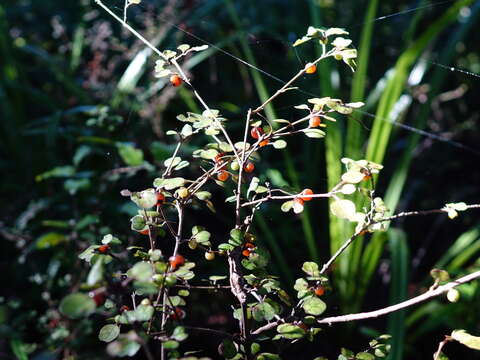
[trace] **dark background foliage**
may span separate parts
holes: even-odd
[[[95,339],[103,321],[101,316],[74,322],[62,318],[56,309],[60,300],[73,290],[81,289],[88,270],[76,256],[90,244],[98,243],[104,234],[113,233],[130,245],[144,241],[130,231],[128,220],[135,208],[119,195],[121,189],[139,190],[150,186],[175,144],[164,132],[179,128],[176,114],[199,110],[187,88],[174,89],[152,77],[155,58],[149,55],[142,44],[104,14],[92,1],[6,1],[0,3],[0,166],[2,174],[0,220],[0,270],[2,277],[0,312],[0,357],[13,358],[29,352],[32,359],[106,357],[103,346]],[[315,56],[312,46],[292,50],[291,43],[305,32],[317,13],[323,26],[347,28],[358,47],[368,1],[288,0],[232,1],[233,15],[227,0],[169,1],[146,1],[129,11],[129,22],[163,49],[173,48],[184,42],[200,46],[206,41],[217,46],[203,57],[191,57],[187,70],[199,92],[205,96],[208,103],[230,119],[230,129],[239,136],[246,110],[260,103],[255,75],[262,78],[270,94],[281,85],[273,77],[286,80]],[[439,208],[448,202],[480,203],[478,100],[480,61],[478,53],[478,0],[461,9],[458,20],[430,40],[409,77],[421,76],[403,89],[404,100],[411,101],[397,121],[415,127],[415,121],[428,103],[426,133],[411,153],[411,168],[397,167],[412,131],[394,126],[377,192],[382,196],[396,172],[406,172],[407,178],[397,210]],[[358,121],[366,139],[371,133],[382,80],[416,38],[427,30],[455,1],[381,1],[377,10],[365,83],[368,115],[354,114],[336,123],[344,137],[348,122]],[[469,252],[452,273],[461,275],[474,266],[479,242],[478,211],[472,211],[451,222],[446,216],[408,218],[394,224],[407,234],[408,288],[400,284],[412,296],[431,285],[428,273],[462,233],[473,238]],[[443,298],[435,301],[421,312],[410,310],[401,324],[405,333],[403,358],[420,359],[431,357],[439,341],[454,328],[464,328],[478,335],[478,286],[467,285],[463,302],[447,307]],[[315,257],[304,240],[305,224],[296,216],[281,213],[278,204],[267,205],[256,231],[273,254],[271,269],[290,287],[302,262]],[[327,190],[325,147],[299,138],[289,142],[289,157],[278,152],[266,152],[256,170],[277,186],[300,184],[320,191]],[[325,329],[314,344],[297,344],[286,350],[288,359],[302,351],[307,359],[322,355],[334,358],[342,346],[361,351],[373,335],[387,332],[387,318]],[[233,301],[231,295],[193,294],[189,302],[189,323],[232,331],[237,327],[228,304]],[[386,249],[359,310],[370,310],[388,305],[392,291],[392,253]],[[215,194],[217,214],[195,211],[188,214],[188,224],[204,223],[219,243],[232,224],[233,209],[221,201],[222,188]],[[302,78],[297,85],[302,91],[292,91],[274,103],[278,117],[293,118],[296,114],[291,107],[314,95],[329,96],[328,90],[317,77]],[[328,204],[318,201],[309,205],[307,230],[311,231],[321,261],[329,257]],[[319,72],[320,77],[328,78],[338,97],[349,101],[352,76],[350,70],[331,61],[329,72]],[[334,293],[326,300],[332,315],[349,310],[339,305],[356,301]],[[207,264],[199,258],[198,273],[226,274],[220,261]],[[455,358],[477,358],[474,352],[451,344],[445,352]],[[472,24],[460,41],[450,42],[462,23]],[[198,349],[206,340],[190,338],[189,349]],[[107,4],[121,15],[123,2],[113,0]],[[253,69],[234,57],[253,62],[268,75]],[[207,355],[214,353],[218,341],[209,338]],[[439,54],[451,51],[451,61],[442,65]],[[200,142],[191,142],[183,155],[188,155]],[[439,76],[445,77],[439,88],[432,86]],[[137,66],[141,54],[146,54],[144,66]],[[356,278],[361,279],[363,269],[357,269]],[[251,58],[241,45],[247,43]],[[185,253],[195,260],[197,255]]]

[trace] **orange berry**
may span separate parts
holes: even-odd
[[[250,173],[254,171],[255,167],[253,163],[251,162],[249,162],[245,165],[244,170],[248,173]]]
[[[185,262],[185,258],[181,255],[175,255],[177,256],[172,256],[169,258],[169,262],[172,269],[174,270],[179,266],[183,265]]]
[[[304,189],[301,194],[306,195],[311,195],[315,193],[312,190],[307,188],[308,189]],[[308,201],[312,200],[312,197],[306,196],[308,197],[303,197],[302,195],[301,199],[304,201]]]
[[[321,122],[321,118],[318,116],[313,116],[315,117],[311,117],[309,121],[309,126],[312,127],[316,127],[320,126]]]
[[[249,257],[251,253],[251,251],[247,249],[246,249],[242,251],[242,255],[246,257]]]
[[[370,175],[365,175],[363,179],[363,181],[367,181],[371,179],[373,177]]]
[[[214,159],[215,162],[218,163],[223,163],[223,161],[222,157],[226,155],[224,153],[220,153],[216,155]]]
[[[260,148],[261,147],[268,145],[270,142],[270,140],[268,139],[264,139],[266,140],[261,141],[259,144]]]
[[[316,72],[317,68],[315,64],[313,64],[309,66],[305,69],[305,72],[308,74],[314,74]]]
[[[316,296],[322,296],[325,292],[325,290],[323,286],[318,286],[314,291]]]
[[[138,232],[141,234],[144,235],[149,235],[149,228],[147,228]]]
[[[256,246],[252,243],[248,242],[244,244],[244,247],[248,249],[251,249],[255,247]]]
[[[219,171],[217,175],[217,179],[220,181],[226,181],[229,177],[229,173],[226,171],[222,170],[220,171]]]
[[[165,200],[165,195],[163,193],[159,192],[158,194],[157,192],[157,205],[162,205]]]
[[[181,85],[183,81],[181,77],[177,74],[175,74],[170,77],[170,82],[173,86],[177,87]]]
[[[302,205],[304,204],[304,202],[303,198],[296,198],[295,197],[294,202],[299,204]]]
[[[263,129],[259,127],[253,127],[250,132],[252,138],[257,139],[264,133]]]
[[[99,252],[103,254],[107,253],[109,251],[110,247],[109,245],[105,244],[103,245],[101,245],[98,249]]]

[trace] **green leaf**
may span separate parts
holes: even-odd
[[[60,304],[59,309],[61,313],[70,318],[75,319],[85,316],[87,316],[95,311],[96,307],[94,300],[87,295],[83,293],[73,293],[63,298]]]
[[[314,129],[309,128],[301,130],[305,133],[305,134],[307,137],[314,138],[321,138],[325,137],[325,132],[321,130],[317,129]]]
[[[251,192],[255,192],[258,187],[260,181],[258,177],[253,177],[251,180],[249,187],[247,191],[247,198],[248,198]]]
[[[133,330],[126,334],[121,334],[118,339],[108,344],[107,349],[107,353],[111,356],[123,357],[126,356],[132,357],[137,353],[141,346],[136,340],[138,336]]]
[[[143,151],[139,149],[134,148],[132,145],[127,144],[117,143],[117,146],[119,153],[120,156],[127,166],[138,166],[143,164],[144,160],[144,158]]]
[[[451,336],[453,339],[457,341],[471,349],[480,350],[480,337],[474,336],[468,333],[464,330],[453,330]]]
[[[356,210],[355,205],[352,201],[348,200],[337,200],[330,205],[330,209],[333,215],[334,215],[341,219],[353,219],[356,213]]]
[[[449,280],[450,278],[449,274],[447,271],[440,269],[432,269],[430,272],[430,274],[434,280],[436,280],[444,282]]]
[[[67,241],[67,239],[65,235],[60,233],[55,232],[52,232],[45,234],[40,237],[37,239],[36,244],[37,249],[47,249],[58,245],[62,243]]]
[[[286,212],[287,212],[293,207],[294,203],[294,202],[292,199],[291,201],[287,201],[282,204],[281,207],[281,211]]]
[[[177,349],[179,346],[179,342],[178,342],[174,340],[170,340],[163,342],[163,344],[164,348],[170,350]]]
[[[172,338],[173,339],[181,342],[188,338],[188,334],[185,332],[185,328],[181,326],[177,326],[174,330],[171,336]]]
[[[257,360],[281,360],[280,356],[276,354],[270,353],[262,353],[258,355]]]
[[[120,333],[120,329],[117,325],[113,324],[110,324],[103,326],[100,331],[98,337],[100,341],[109,342],[110,342],[116,339]]]
[[[133,202],[138,206],[143,209],[148,209],[154,207],[157,203],[157,195],[154,189],[149,189],[138,192],[132,193],[130,197]]]
[[[318,266],[319,265],[314,262],[305,262],[302,267],[302,270],[307,274],[310,276],[318,276],[320,275]]]
[[[305,312],[308,314],[312,315],[317,316],[323,313],[326,309],[326,305],[323,301],[316,297],[313,296],[305,299],[302,306]]]
[[[164,179],[160,178],[156,178],[154,181],[153,185],[158,188],[163,188],[166,190],[172,190],[182,186],[185,184],[185,179],[180,177],[176,177],[174,178]]]
[[[10,345],[12,349],[12,351],[18,360],[28,360],[28,354],[26,350],[26,344],[23,342],[18,338],[12,338],[10,341]]]
[[[372,354],[365,352],[359,352],[361,353],[357,353],[355,358],[359,360],[375,360],[375,356]]]
[[[141,215],[136,215],[130,219],[131,223],[131,229],[135,231],[139,231],[143,230],[147,226],[145,218]]]
[[[231,239],[230,238],[229,243],[235,246],[238,246],[242,244],[243,242],[244,236],[244,232],[238,229],[233,229],[230,231],[230,235]]]
[[[99,248],[101,246],[97,245],[91,245],[81,253],[77,256],[81,259],[86,261],[90,263],[92,259],[96,254],[95,250]]]
[[[35,181],[39,182],[52,177],[70,177],[74,175],[75,173],[75,168],[72,166],[59,166],[61,167],[56,167],[50,170],[40,174],[35,177]]]
[[[112,235],[112,234],[108,234],[104,236],[101,241],[103,245],[104,244],[121,244],[121,241],[117,238]]]
[[[223,355],[226,359],[230,359],[234,357],[237,353],[237,349],[236,349],[235,345],[232,340],[228,339],[224,339],[222,342],[223,348]]]
[[[136,320],[142,322],[149,321],[152,317],[154,313],[154,307],[151,305],[140,305],[136,307],[135,312],[135,316]]]
[[[151,264],[147,262],[137,262],[127,273],[128,275],[137,280],[141,282],[145,282],[150,280],[153,274],[153,270]]]
[[[302,278],[298,278],[295,283],[294,288],[297,292],[307,290],[309,286],[307,281],[304,279]]]
[[[252,308],[252,315],[255,320],[260,322],[266,320],[264,321],[269,321],[273,319],[274,318],[276,313],[274,308],[269,304],[269,303],[265,302],[264,303],[260,303],[256,305]]]
[[[203,200],[204,201],[210,199],[212,195],[210,192],[206,191],[200,191],[198,192],[197,192],[193,195],[196,196],[199,200]]]
[[[282,149],[287,147],[287,142],[284,140],[276,140],[273,144],[274,148],[277,149]]]
[[[277,327],[277,332],[283,337],[289,339],[298,339],[304,337],[306,333],[306,331],[298,326],[293,324],[287,323],[286,324],[282,324],[278,326]]]
[[[343,174],[341,178],[343,181],[351,184],[355,184],[360,182],[365,178],[365,174],[364,174],[359,171],[356,171],[352,170]]]

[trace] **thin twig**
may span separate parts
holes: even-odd
[[[437,350],[435,354],[433,355],[433,359],[435,360],[439,360],[440,358],[441,352],[443,348],[447,343],[451,341],[451,337],[449,336],[445,336],[445,339],[439,343],[438,349]]]
[[[236,200],[236,228],[239,228],[241,225],[241,191],[243,175],[244,168],[246,157],[246,150],[245,145],[247,141],[248,131],[250,123],[251,113],[251,109],[249,109],[247,115],[245,123],[244,137],[243,142],[243,149],[241,159],[239,163],[239,171],[237,187]]]
[[[313,194],[305,195],[301,194],[280,196],[267,196],[263,198],[244,203],[241,205],[242,207],[249,206],[265,202],[271,200],[289,200],[297,198],[305,197],[320,198],[328,198],[332,196],[331,192],[323,194]]]
[[[346,315],[323,318],[317,321],[320,324],[327,324],[348,322],[375,318],[394,312],[404,309],[438,296],[457,286],[474,280],[480,277],[480,271],[476,271],[449,283],[428,291],[421,295],[397,304],[381,309],[373,311]]]

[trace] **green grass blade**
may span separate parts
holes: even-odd
[[[388,241],[391,259],[391,268],[392,274],[390,296],[390,304],[395,304],[403,301],[407,299],[408,276],[409,260],[409,250],[406,236],[403,231],[396,229],[391,229],[388,233]],[[397,312],[390,314],[388,318],[388,334],[392,335],[392,349],[388,356],[388,360],[399,360],[403,359],[405,331],[405,320],[406,310],[402,310]]]
[[[464,233],[453,243],[436,264],[436,267],[442,269],[446,267],[454,259],[460,255],[470,247],[476,240],[480,238],[480,227],[476,227]]]
[[[368,65],[370,56],[371,43],[375,17],[377,12],[378,0],[370,0],[365,17],[358,51],[357,68],[353,76],[351,94],[351,102],[364,101],[367,78]],[[362,155],[361,152],[363,143],[365,139],[362,133],[363,129],[360,122],[361,117],[358,112],[354,118],[359,121],[351,120],[348,122],[345,149],[345,156],[355,159],[359,159]]]

